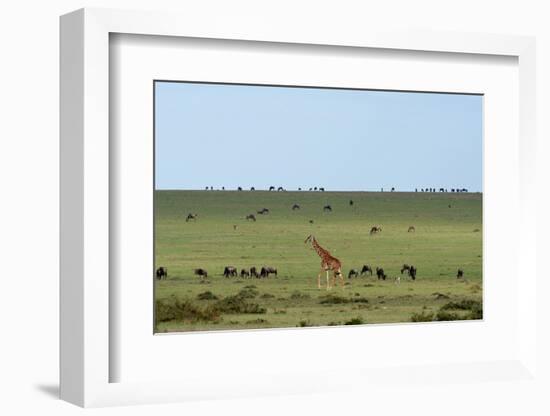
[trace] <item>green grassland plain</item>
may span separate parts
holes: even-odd
[[[238,294],[246,287],[253,290],[247,301],[260,305],[262,313],[223,313],[215,320],[172,319],[156,320],[156,331],[161,332],[338,325],[349,323],[385,323],[410,322],[413,314],[435,314],[446,302],[482,301],[482,193],[369,192],[231,191],[155,191],[155,265],[168,268],[168,279],[154,280],[156,301],[183,300],[200,309],[215,305],[221,299]],[[317,277],[320,267],[320,259],[305,239],[312,233],[319,243],[342,262],[346,286],[335,286],[329,291],[317,288]],[[253,266],[260,268],[265,265],[278,268],[278,276],[265,279],[227,278],[222,276],[225,265],[248,269]],[[363,264],[383,268],[388,278],[384,281],[377,280],[376,275],[347,279],[350,268],[361,269]],[[403,263],[412,264],[418,269],[416,281],[411,281],[399,272]],[[204,280],[193,274],[195,267],[208,270],[208,278]],[[200,300],[197,296],[209,290],[218,300]],[[338,296],[342,302],[323,302],[328,293]],[[369,232],[373,225],[382,226],[382,233],[371,236]],[[197,221],[185,221],[188,213],[198,213]],[[457,268],[464,269],[465,279],[456,279]],[[257,222],[244,220],[247,214],[255,214]],[[266,215],[258,215],[257,211],[265,207],[271,211]],[[332,212],[323,212],[323,205],[331,204]],[[300,204],[300,210],[291,210],[294,204]],[[410,225],[415,227],[416,232],[407,232]],[[394,280],[402,275],[400,284]],[[323,274],[322,283],[327,284]]]

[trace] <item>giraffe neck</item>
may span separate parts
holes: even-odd
[[[323,249],[317,242],[315,238],[313,238],[312,241],[312,245],[319,256],[323,259],[329,255],[330,255],[327,250]]]

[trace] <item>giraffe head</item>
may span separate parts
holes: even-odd
[[[308,243],[310,240],[311,242],[314,237],[311,235],[310,235],[305,239],[304,243]]]

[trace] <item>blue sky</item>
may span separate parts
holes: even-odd
[[[446,94],[233,85],[155,82],[155,127],[156,189],[203,189],[207,186],[230,189],[237,187],[263,189],[271,185],[291,190],[320,186],[330,190],[378,190],[382,187],[405,191],[428,187],[467,188],[471,191],[482,191],[482,96]]]

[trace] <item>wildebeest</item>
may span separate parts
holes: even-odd
[[[197,221],[196,220],[198,216],[199,215],[195,214],[189,213],[186,218],[186,222],[190,221],[191,220]]]
[[[353,206],[354,202],[353,200],[349,200],[349,205],[352,206]]]
[[[325,190],[325,188],[324,187],[320,187],[319,190],[320,191],[324,192]]]
[[[194,274],[201,277],[201,279],[207,278],[208,276],[208,274],[206,270],[202,268],[197,268],[199,269],[194,269]]]
[[[292,206],[292,210],[299,210],[300,208],[301,207],[297,204],[295,204]]]
[[[323,211],[326,212],[332,212],[332,207],[330,205],[326,205],[323,207]]]
[[[240,274],[241,278],[248,277],[250,277],[250,272],[245,269],[242,269]]]
[[[158,280],[165,279],[166,279],[168,275],[167,268],[166,268],[162,266],[156,269],[156,277]]]
[[[250,189],[251,191],[255,191],[255,187],[251,187]]]
[[[235,223],[233,226],[234,231],[235,230],[239,229],[238,228],[238,227]]]
[[[383,268],[376,267],[376,272],[378,280],[386,280],[386,274],[384,272]]]
[[[393,186],[391,189],[391,192],[394,192],[395,190],[395,189]]]
[[[256,221],[256,217],[252,214],[250,214],[246,216],[246,220],[251,220],[255,222]]]
[[[371,267],[368,265],[363,265],[362,269],[361,270],[361,275],[365,275],[366,273],[370,273],[371,277],[373,273],[373,272]]]
[[[237,189],[238,191],[242,191],[242,187],[239,186]]]
[[[317,187],[314,187],[314,191],[317,191]]]
[[[351,269],[348,274],[348,279],[351,279],[353,277],[358,277],[359,275],[359,273],[357,269]]]
[[[410,227],[409,225],[408,232],[415,232],[415,227],[411,225]]]
[[[309,222],[311,224],[315,223],[314,222],[314,220],[310,219]]]
[[[405,271],[409,272],[410,268],[411,267],[407,264],[403,264],[402,268],[401,269],[401,273],[402,275]]]
[[[373,226],[370,231],[370,235],[378,233],[382,231],[382,228],[379,226]]]
[[[416,279],[417,269],[412,265],[411,265],[408,273],[412,280],[414,280]]]
[[[270,274],[275,274],[273,275],[277,276],[277,269],[272,267],[266,266],[265,266],[261,268],[260,275],[261,277],[265,277],[265,278],[269,277]]]
[[[463,278],[464,274],[464,273],[463,269],[459,268],[457,271],[457,279],[459,278]]]
[[[284,188],[282,187],[278,187],[277,191],[284,191]]]
[[[237,276],[237,270],[235,267],[231,266],[226,266],[224,269],[223,276],[227,278],[229,277],[233,277]]]
[[[270,186],[269,189],[269,191],[271,191],[275,190],[275,187],[274,186]]]
[[[264,215],[262,214],[267,214],[269,213],[269,209],[265,208],[261,208],[263,209],[257,211],[257,214]]]
[[[252,276],[258,278],[259,276],[259,275],[257,271],[256,267],[251,267],[249,271],[250,276]]]

